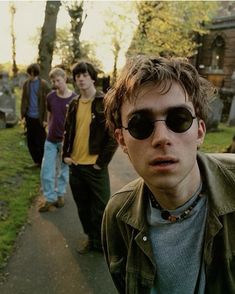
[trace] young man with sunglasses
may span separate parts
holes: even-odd
[[[213,89],[207,81],[199,77],[195,68],[184,59],[174,59],[154,58],[139,56],[128,61],[114,87],[105,96],[105,112],[108,124],[119,144],[131,161],[140,178],[127,185],[110,199],[104,214],[102,228],[102,240],[106,259],[111,275],[119,293],[156,294],[178,293],[182,294],[223,293],[235,293],[235,156],[224,154],[204,154],[198,151],[205,137],[209,98],[213,95]]]

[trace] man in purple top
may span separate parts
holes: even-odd
[[[41,186],[45,200],[43,204],[39,207],[39,212],[46,212],[51,210],[54,206],[59,207],[64,207],[64,194],[65,194],[69,176],[69,172],[68,165],[62,162],[61,157],[61,153],[65,119],[67,106],[76,95],[75,93],[68,89],[66,82],[66,73],[60,68],[53,68],[49,74],[53,87],[55,90],[48,94],[47,99],[48,123],[48,134],[45,143],[44,150],[44,154],[41,171]]]

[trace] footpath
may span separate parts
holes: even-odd
[[[30,209],[28,222],[25,227],[25,229],[17,241],[15,252],[10,259],[5,270],[5,281],[0,284],[0,293],[3,294],[117,294],[106,265],[103,255],[97,252],[93,252],[86,255],[79,255],[76,251],[76,247],[84,240],[84,236],[70,190],[68,189],[65,207],[46,213],[38,213],[38,207],[39,197],[35,202]],[[119,149],[118,149],[109,167],[112,193],[118,190],[125,184],[137,176],[130,164],[126,155]]]

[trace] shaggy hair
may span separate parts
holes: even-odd
[[[108,127],[113,132],[122,125],[121,120],[121,107],[124,102],[127,101],[134,103],[139,93],[143,87],[147,85],[156,86],[161,94],[167,93],[170,89],[173,82],[179,83],[193,104],[197,117],[205,121],[206,121],[208,115],[210,98],[212,98],[215,94],[215,89],[208,81],[200,76],[194,66],[185,59],[179,58],[172,58],[168,59],[163,57],[149,57],[141,55],[129,59],[120,74],[118,79],[112,88],[105,94],[105,114]]]
[[[93,81],[97,82],[97,72],[93,65],[91,63],[84,61],[80,61],[74,65],[72,69],[73,79],[75,82],[75,78],[77,74],[81,74],[88,73]]]
[[[40,68],[39,64],[35,63],[30,64],[27,68],[27,72],[29,75],[38,76],[39,76],[40,72]]]

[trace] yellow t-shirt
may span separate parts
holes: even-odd
[[[71,156],[72,160],[77,164],[95,164],[97,159],[98,155],[93,155],[89,154],[89,143],[90,125],[92,117],[91,110],[92,100],[93,102],[94,98],[85,99],[80,97],[79,101],[78,110],[76,116],[76,132],[73,146],[73,150]]]

